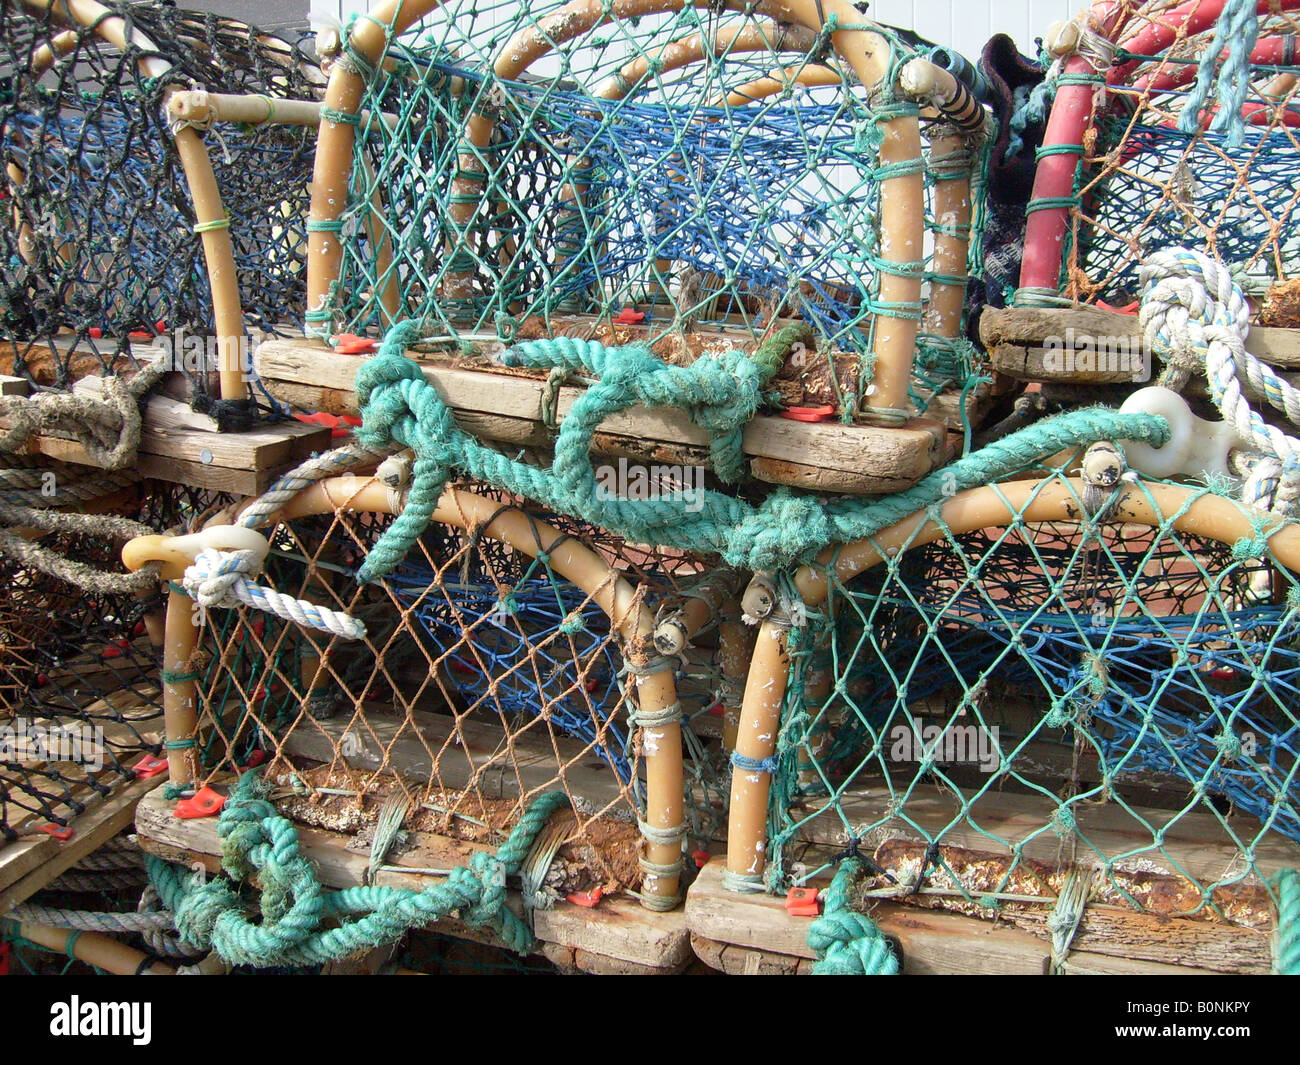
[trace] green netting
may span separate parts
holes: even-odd
[[[1034,880],[1048,903],[1061,887],[1050,877],[1072,867],[1099,870],[1096,899],[1169,914],[1169,899],[1148,894],[1152,872],[1180,877],[1175,913],[1247,920],[1220,892],[1293,864],[1300,832],[1300,581],[1273,558],[1262,535],[1274,526],[1261,514],[1254,537],[1227,545],[1174,530],[1175,518],[1212,489],[1201,487],[1158,525],[1029,524],[1018,518],[1001,527],[914,544],[846,583],[827,565],[830,595],[791,636],[792,663],[783,711],[771,815],[770,882],[774,887],[829,874],[846,845],[859,846],[899,880],[929,875],[955,901],[987,912]],[[877,878],[879,893],[908,893]]]
[[[747,13],[687,8],[575,31],[556,2],[446,4],[392,48],[383,70],[369,72],[347,205],[339,223],[315,223],[340,230],[344,261],[327,306],[309,311],[308,330],[375,332],[400,319],[423,318],[428,332],[501,337],[562,333],[575,327],[565,316],[646,315],[650,341],[709,325],[747,336],[763,335],[776,317],[800,317],[815,326],[820,346],[867,356],[874,321],[880,315],[920,317],[920,307],[885,307],[877,299],[883,269],[937,278],[930,264],[933,233],[966,231],[926,207],[926,246],[908,250],[914,263],[882,267],[879,224],[882,177],[914,171],[918,163],[879,165],[880,121],[917,109],[860,86],[830,54],[829,37]],[[944,386],[966,386],[974,374],[965,350],[939,341],[923,345],[919,405]],[[962,176],[979,160],[977,147],[929,160],[927,186]],[[509,80],[492,73],[523,53],[542,56]],[[890,33],[891,70],[915,52]],[[869,385],[869,371],[848,384],[857,400]],[[526,49],[521,43],[535,32],[551,47]],[[962,285],[965,276],[938,279]]]
[[[371,544],[392,521],[384,515],[338,513],[288,523],[276,529],[262,583],[285,593],[344,611],[366,624],[366,639],[348,644],[256,611],[222,611],[204,615],[194,670],[199,676],[199,746],[204,780],[265,760],[281,806],[294,819],[354,833],[373,824],[387,795],[405,795],[413,806],[407,827],[492,843],[544,791],[564,790],[578,817],[548,891],[561,895],[593,888],[635,890],[640,880],[637,819],[645,816],[645,753],[628,722],[636,704],[634,679],[625,669],[623,643],[594,597],[557,572],[550,558],[569,538],[593,545],[618,574],[661,602],[697,581],[702,562],[683,553],[636,548],[555,515],[539,515],[560,530],[538,541],[538,557],[489,537],[434,525],[392,574],[359,588],[355,575]],[[707,848],[718,832],[724,804],[714,692],[721,684],[707,639],[683,666],[677,688],[685,716],[689,849]],[[502,499],[501,513],[517,509],[513,500]]]

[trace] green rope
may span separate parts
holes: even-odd
[[[897,975],[900,970],[899,962],[883,933],[867,916],[854,910],[851,904],[851,887],[864,866],[858,858],[846,858],[840,865],[830,886],[823,894],[825,902],[823,915],[812,922],[808,932],[808,944],[817,958],[813,971],[814,975]]]
[[[506,907],[506,877],[517,872],[551,814],[569,802],[562,792],[545,793],[532,803],[496,854],[477,852],[466,865],[453,869],[445,880],[422,891],[374,886],[324,892],[310,863],[299,851],[297,830],[265,797],[265,787],[254,772],[243,775],[222,811],[218,824],[225,877],[197,884],[184,868],[146,855],[149,876],[165,907],[172,911],[182,940],[233,963],[260,967],[321,964],[395,941],[407,931],[456,914],[468,925],[495,929],[509,948],[525,954],[534,942],[527,924]],[[257,918],[252,917],[241,886],[256,878],[261,890]]]
[[[735,351],[697,360],[691,367],[668,366],[641,345],[614,347],[569,338],[529,341],[505,352],[506,365],[579,370],[599,379],[574,402],[557,435],[553,467],[545,470],[510,459],[458,429],[450,409],[404,351],[421,336],[418,323],[406,321],[390,329],[376,357],[362,365],[355,381],[364,423],[357,436],[367,447],[387,446],[392,440],[414,451],[413,475],[404,510],[372,548],[357,577],[364,582],[384,576],[403,559],[427,527],[446,482],[457,472],[602,527],[632,542],[722,555],[727,564],[753,570],[773,571],[810,558],[828,544],[857,541],[964,489],[989,484],[1048,454],[1104,439],[1137,440],[1161,446],[1169,437],[1163,418],[1096,408],[1073,411],[1036,423],[929,475],[911,489],[879,500],[844,498],[827,501],[778,489],[757,506],[721,492],[703,491],[699,510],[687,513],[676,499],[624,500],[601,493],[589,455],[593,435],[606,418],[633,405],[681,407],[711,434],[715,468],[722,477],[738,478],[743,467],[742,428],[758,409],[773,360],[763,366]]]
[[[1278,975],[1300,975],[1300,872],[1293,869],[1286,869],[1278,872],[1272,882],[1277,894],[1277,917],[1273,948],[1274,960],[1274,973]]]

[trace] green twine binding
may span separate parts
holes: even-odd
[[[1276,893],[1277,903],[1277,915],[1273,943],[1273,974],[1300,976],[1300,872],[1294,869],[1283,869],[1276,874],[1271,883]]]
[[[851,904],[851,887],[865,867],[859,858],[849,857],[842,861],[830,886],[823,894],[824,914],[811,923],[807,940],[817,959],[813,969],[813,975],[897,975],[900,971],[899,962],[885,936],[870,918],[854,910]]]

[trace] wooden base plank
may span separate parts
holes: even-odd
[[[165,781],[165,776],[126,783],[77,818],[73,837],[65,842],[44,835],[20,840],[0,849],[0,914],[27,899],[131,824],[137,803]]]
[[[979,330],[982,343],[991,351],[1002,346],[1042,349],[1046,343],[1052,342],[1073,347],[1123,345],[1128,349],[1142,351],[1144,346],[1138,317],[1093,306],[1060,308],[986,308],[980,317]],[[1252,326],[1246,344],[1248,350],[1270,365],[1283,368],[1300,368],[1300,330]]]
[[[1273,831],[1261,836],[1259,821],[1245,816],[1220,817],[1199,809],[1187,811],[1111,803],[1073,805],[1077,837],[1075,860],[1084,864],[1124,856],[1119,862],[1176,875],[1186,874],[1206,882],[1216,882],[1240,863],[1241,841],[1251,841],[1255,870],[1263,876],[1300,865],[1300,845]],[[1050,829],[1058,806],[1054,798],[1039,794],[1013,794],[989,789],[979,796],[965,816],[959,797],[934,785],[918,783],[909,790],[905,807],[898,809],[885,780],[862,779],[855,790],[838,799],[845,818],[853,825],[884,825],[877,835],[884,838],[921,839],[924,833],[946,845],[1054,861],[1059,858],[1063,839]],[[804,820],[795,833],[799,840],[837,849],[843,849],[841,818],[811,816],[829,800],[809,799],[797,815]]]
[[[534,932],[540,943],[559,947],[558,956],[571,956],[577,966],[590,965],[588,972],[619,965],[632,966],[628,971],[676,972],[692,959],[683,911],[651,913],[631,899],[607,898],[594,910],[559,901],[552,908],[534,912]],[[142,848],[158,856],[189,865],[197,860],[213,873],[219,872],[221,848],[216,818],[179,820],[172,816],[173,803],[157,792],[149,796],[136,810],[136,829]],[[299,826],[300,851],[315,864],[321,882],[331,888],[347,888],[363,884],[369,856],[348,848],[350,836]],[[445,869],[464,864],[475,851],[494,849],[482,844],[453,840],[433,833],[410,832],[410,844],[392,864],[417,869]],[[439,877],[385,870],[378,873],[373,883],[420,890],[443,880]],[[483,933],[450,919],[437,923],[437,931],[456,937],[491,942]],[[517,891],[511,890],[511,907],[522,913],[522,902]]]
[[[947,458],[947,440],[942,422],[918,417],[899,429],[828,422],[810,424],[777,417],[755,417],[744,430],[744,453],[761,461],[752,470],[759,479],[817,487],[817,471],[826,470],[831,490],[882,494],[909,487]],[[453,360],[412,353],[421,363],[426,380],[435,386],[467,431],[477,431],[503,442],[537,447],[546,437],[541,418],[544,379],[494,367],[462,369]],[[354,378],[364,358],[339,354],[319,341],[269,340],[258,346],[254,365],[271,395],[283,401],[335,414],[357,414]],[[705,449],[710,438],[680,410],[635,407],[610,417],[602,425],[602,438],[620,437],[631,453],[651,457],[682,447]],[[584,390],[568,386],[560,388],[557,411],[561,423]]]
[[[901,947],[904,973],[1005,974],[1045,974],[1051,951],[1043,942],[1019,930],[973,919],[882,902],[870,914],[884,933]],[[725,861],[717,858],[704,867],[688,891],[685,906],[686,924],[692,935],[738,947],[800,959],[815,957],[806,940],[811,917],[791,917],[781,899],[765,894],[751,894],[728,891],[721,884]]]
[[[215,433],[193,428],[180,428],[143,433],[135,471],[142,477],[246,496],[262,494],[277,478],[314,453],[330,449],[332,431],[325,427],[287,420],[243,433]],[[29,450],[70,464],[98,466],[79,442],[54,436],[38,436],[31,440]]]
[[[710,965],[729,973],[777,972],[802,974],[810,970],[813,953],[806,943],[810,918],[789,916],[781,899],[764,894],[728,892],[721,883],[725,862],[717,859],[704,868],[687,893],[685,919],[697,954]],[[870,916],[899,949],[904,974],[1047,974],[1052,954],[1048,934],[1041,924],[1036,934],[1019,926],[888,901],[874,903]],[[1152,937],[1163,935],[1163,958],[1142,957],[1143,947],[1130,941],[1131,957],[1117,952],[1118,943],[1096,929],[1078,934],[1066,963],[1066,974],[1208,975],[1225,972],[1268,972],[1266,953],[1261,967],[1257,948],[1263,938],[1255,930],[1202,926],[1190,921],[1160,921],[1140,915],[1114,914],[1115,921],[1132,918],[1152,924]],[[1097,917],[1102,908],[1089,908],[1085,919]],[[1208,933],[1198,942],[1192,942],[1202,930]]]

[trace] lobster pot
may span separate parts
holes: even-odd
[[[0,313],[7,338],[2,370],[44,386],[67,388],[74,379],[115,369],[137,348],[161,333],[190,358],[185,368],[198,375],[215,368],[216,351],[202,345],[216,330],[207,269],[188,183],[163,108],[167,92],[195,84],[213,92],[256,94],[274,98],[311,98],[318,75],[298,48],[237,22],[152,4],[108,3],[107,10],[154,44],[153,57],[172,65],[165,77],[148,77],[141,67],[141,51],[124,52],[108,42],[101,25],[71,27],[23,3],[7,0],[0,7],[0,73],[6,88],[0,103],[0,145],[5,171],[2,195],[5,224],[0,227]],[[210,159],[227,214],[247,326],[270,331],[302,314],[304,297],[303,230],[315,132],[297,127],[221,127],[207,134]],[[188,349],[178,330],[199,338]]]
[[[475,517],[463,527],[435,522],[398,566],[384,578],[358,586],[355,575],[391,517],[340,510],[279,525],[261,583],[287,595],[344,612],[365,624],[365,639],[350,642],[249,609],[202,613],[197,657],[201,782],[262,761],[280,811],[297,822],[369,841],[385,807],[397,806],[406,829],[494,846],[537,797],[557,789],[568,796],[574,817],[564,825],[560,863],[553,867],[545,889],[554,897],[592,890],[636,892],[641,882],[638,820],[646,819],[646,749],[633,724],[641,678],[674,664],[651,662],[629,672],[625,624],[651,594],[661,599],[698,577],[699,560],[626,546],[599,531],[525,510],[513,499],[475,494]],[[714,716],[711,659],[704,654],[677,681],[685,730],[687,835],[697,849],[713,836],[723,803],[714,777],[719,717]],[[563,572],[575,547],[586,565],[581,586]],[[496,520],[511,525],[510,537],[483,531]],[[617,584],[621,606],[611,616],[608,595]],[[407,864],[398,846],[380,860]]]
[[[1124,306],[1140,298],[1139,265],[1151,253],[1178,246],[1201,247],[1226,265],[1249,296],[1264,298],[1276,286],[1300,275],[1293,176],[1298,162],[1296,88],[1299,71],[1288,50],[1298,25],[1292,3],[1260,15],[1258,40],[1250,54],[1245,98],[1230,108],[1223,98],[1224,71],[1218,75],[1207,97],[1196,93],[1198,64],[1210,48],[1216,27],[1196,5],[1119,4],[1111,34],[1119,49],[1118,59],[1095,80],[1105,83],[1085,129],[1047,144],[1038,166],[1060,166],[1060,152],[1082,154],[1072,188],[1059,189],[1071,199],[1062,266],[1063,293],[1078,301]],[[1296,326],[1291,296],[1264,310],[1263,324]],[[1055,108],[1064,106],[1061,87]]]
[[[78,817],[135,777],[142,757],[161,755],[164,730],[159,670],[164,606],[155,586],[143,582],[138,590],[107,590],[50,574],[39,562],[7,550],[0,557],[0,579],[6,592],[0,605],[0,840],[7,843],[46,826],[79,828]],[[91,496],[111,511],[155,529],[180,525],[221,498],[181,487],[99,474]],[[43,535],[19,529],[40,549],[74,562],[83,572],[120,573],[119,545],[87,531]],[[48,464],[7,471],[54,477],[66,494],[79,486],[76,472]],[[27,492],[12,487],[12,479],[4,501],[24,505],[43,498],[39,489]],[[118,482],[116,492],[104,494],[113,480]]]
[[[847,581],[842,567],[826,567],[829,595],[790,636],[791,660],[771,808],[769,881],[775,888],[828,873],[848,842],[875,861],[878,874],[862,890],[905,895],[916,885],[931,893],[912,900],[988,918],[999,912],[1038,930],[1069,879],[1091,889],[1092,901],[1141,912],[1254,928],[1270,925],[1267,877],[1294,863],[1300,841],[1300,708],[1296,578],[1271,555],[1265,540],[1248,537],[1227,544],[1177,530],[1172,506],[1154,526],[1115,519],[1105,525],[1028,522],[1019,510],[1005,526],[956,534],[943,525]],[[1213,493],[1188,489],[1188,508]],[[1159,488],[1145,483],[1132,489],[1135,499]]]
[[[345,208],[322,204],[337,215],[319,246],[325,268],[308,316],[308,332],[376,333],[406,317],[424,320],[430,334],[505,340],[561,335],[651,341],[658,353],[679,363],[765,336],[775,318],[802,319],[814,328],[820,349],[845,355],[822,402],[860,401],[869,384],[861,362],[872,349],[877,315],[920,321],[920,301],[903,305],[881,289],[886,276],[964,288],[971,205],[970,173],[979,145],[945,142],[932,168],[921,154],[883,167],[879,155],[887,113],[830,49],[829,35],[745,11],[644,2],[618,4],[601,16],[550,0],[521,3],[447,3],[427,14],[389,48],[389,62],[367,74],[352,147]],[[885,248],[880,224],[886,178],[916,175],[915,236]],[[965,384],[974,369],[945,346],[923,346],[922,403],[942,387]],[[935,208],[936,187],[963,188],[958,214]],[[937,231],[961,242],[943,264],[934,260]],[[924,331],[960,338],[961,295],[952,320]],[[909,53],[882,28],[880,50],[902,62]],[[321,140],[337,134],[326,115]]]

